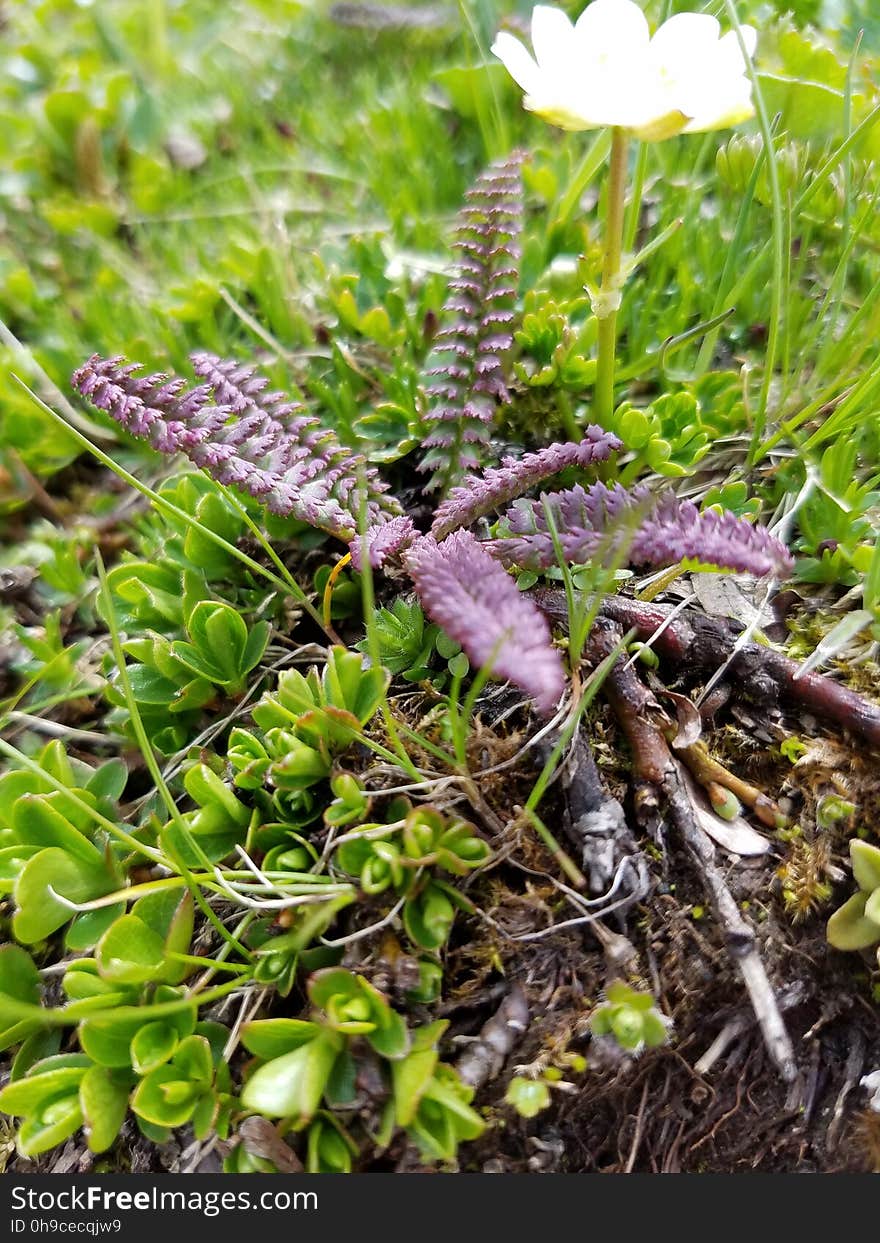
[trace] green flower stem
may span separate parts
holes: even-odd
[[[585,889],[588,883],[586,878],[571,858],[564,850],[559,843],[534,810],[530,809],[524,809],[524,813],[532,826],[571,883],[579,890]]]
[[[219,970],[242,975],[251,975],[252,967],[245,964],[235,964],[199,956],[166,950],[165,957],[173,962],[190,965],[202,969],[209,967],[212,973]]]
[[[171,1001],[143,1006],[127,1005],[116,1005],[102,1010],[86,1008],[94,999],[88,999],[85,1007],[82,1001],[72,1002],[62,1007],[45,1007],[4,995],[4,1016],[15,1021],[39,1021],[43,1026],[50,1028],[76,1025],[84,1018],[98,1022],[152,1021],[182,1012],[190,1007],[194,1000],[200,1008],[219,999],[238,989],[247,989],[248,983],[237,977],[205,991],[190,990],[181,998]]]
[[[583,432],[574,415],[569,395],[560,388],[556,395],[556,403],[561,422],[568,439],[574,442],[580,441],[583,436]]]
[[[594,300],[594,309],[598,322],[598,347],[597,370],[594,398],[594,419],[604,429],[610,428],[614,407],[614,379],[618,313],[622,281],[621,264],[627,166],[628,140],[626,132],[616,126],[612,131],[612,137],[605,228],[605,244],[601,287],[598,295]]]

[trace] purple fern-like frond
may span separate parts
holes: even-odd
[[[403,556],[424,610],[464,651],[476,667],[487,667],[494,676],[512,682],[533,698],[540,714],[551,715],[564,690],[565,678],[560,656],[553,646],[546,619],[470,532],[458,530],[439,543],[429,536],[420,538]]]
[[[659,500],[649,519],[640,526],[632,545],[631,556],[635,563],[660,566],[683,560],[693,560],[726,570],[744,572],[759,577],[767,573],[785,579],[792,571],[795,561],[788,549],[763,526],[752,524],[728,511],[720,512],[711,509],[700,512],[693,503],[668,494]]]
[[[304,412],[301,403],[292,402],[281,392],[267,392],[269,381],[252,365],[221,357],[204,351],[200,351],[189,355],[195,373],[211,387],[217,402],[240,414],[255,407],[261,408],[279,418],[292,414]]]
[[[605,460],[623,444],[614,434],[592,425],[585,429],[585,436],[581,442],[555,443],[517,459],[507,456],[497,468],[488,468],[479,475],[470,477],[453,489],[435,512],[432,528],[434,538],[440,540],[457,528],[469,526],[479,518],[501,507],[551,477],[572,466],[584,468]]]
[[[503,357],[513,344],[512,328],[517,285],[522,211],[521,155],[517,153],[485,169],[467,196],[467,203],[460,214],[455,247],[460,256],[456,276],[451,280],[441,327],[430,362],[426,392],[429,401],[423,446],[427,451],[418,469],[432,474],[425,490],[446,490],[479,464],[489,443],[491,427],[498,403],[510,400],[504,377]]]
[[[408,548],[419,538],[419,534],[409,518],[404,515],[391,518],[382,524],[368,528],[365,534],[367,557],[371,569],[380,569],[393,559],[398,559],[403,551]],[[363,568],[363,542],[360,536],[356,536],[349,544],[353,569],[359,571]]]
[[[540,570],[555,565],[557,558],[548,510],[565,560],[584,565],[599,553],[608,561],[623,553],[631,564],[661,567],[687,560],[760,576],[770,573],[784,578],[792,569],[793,559],[783,544],[766,530],[728,512],[699,511],[693,503],[667,494],[658,500],[646,487],[625,488],[597,483],[587,488],[580,487],[543,496],[538,501],[518,502],[506,514],[505,523],[510,534],[489,542],[489,548],[505,565]]]
[[[72,385],[97,408],[106,412],[130,433],[149,441],[156,450],[169,454],[180,452],[222,484],[236,487],[263,503],[274,513],[292,516],[347,540],[355,536],[363,488],[369,522],[378,525],[401,511],[398,503],[386,495],[387,486],[361,456],[351,451],[298,404],[287,402],[281,394],[264,392],[268,384],[253,368],[202,353],[193,357],[195,369],[206,382],[188,390],[183,380],[163,374],[137,376],[141,366],[95,355],[73,374]]]

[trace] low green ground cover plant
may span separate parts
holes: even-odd
[[[47,0],[11,14],[0,72],[0,505],[10,534],[2,549],[0,752],[0,1045],[10,1059],[0,1109],[15,1119],[16,1161],[47,1161],[68,1140],[122,1169],[136,1131],[161,1152],[182,1138],[216,1148],[227,1173],[479,1167],[505,1129],[522,1135],[590,1080],[662,1058],[680,1033],[665,972],[646,966],[658,894],[675,895],[663,829],[643,791],[661,789],[669,822],[681,828],[681,802],[730,859],[786,853],[785,874],[766,903],[785,923],[828,906],[847,840],[857,889],[826,926],[854,989],[872,994],[862,952],[880,941],[870,791],[781,808],[704,751],[712,717],[658,675],[677,614],[643,634],[602,609],[617,598],[639,606],[725,570],[751,596],[727,655],[747,643],[786,662],[790,698],[877,743],[872,707],[818,688],[830,660],[873,670],[878,630],[878,179],[880,30],[853,4],[836,32],[821,3],[793,16],[765,3],[726,3],[690,19],[669,4],[606,0],[548,10],[531,17],[514,4],[464,4],[454,11],[268,2],[78,6]],[[589,735],[636,796],[603,852],[572,835],[569,796],[571,758]],[[573,1015],[532,1041],[513,988],[525,980],[533,1003],[552,975]],[[730,944],[754,940],[748,900],[730,905],[703,851],[710,905]],[[659,777],[626,710],[627,670],[645,695],[638,708],[671,758]],[[773,1063],[786,1078],[793,1055],[756,998],[755,967],[746,982]],[[599,938],[585,984],[565,935],[572,925]],[[805,750],[774,717],[780,762],[798,773]],[[788,629],[769,626],[759,601],[788,596]],[[607,705],[631,748],[609,759]],[[697,928],[703,907],[691,900],[675,915]],[[274,1139],[254,1142],[255,1117]]]

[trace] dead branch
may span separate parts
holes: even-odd
[[[529,1006],[524,991],[519,985],[515,985],[494,1014],[482,1027],[479,1034],[458,1059],[456,1067],[461,1080],[477,1090],[500,1073],[506,1059],[521,1040],[528,1027],[530,1016]]]
[[[762,708],[786,704],[797,706],[865,740],[880,749],[880,707],[824,675],[811,672],[796,678],[798,664],[771,648],[750,642],[735,650],[740,627],[733,621],[693,613],[679,616],[669,623],[671,607],[616,595],[603,599],[598,616],[617,623],[625,631],[633,629],[641,641],[653,639],[652,648],[661,659],[687,667],[690,672],[709,676],[729,660],[728,675],[738,693]],[[535,592],[536,604],[558,621],[568,617],[564,595],[558,589]],[[662,626],[666,628],[654,639]]]
[[[649,882],[646,861],[627,823],[622,805],[605,791],[588,741],[583,731],[578,729],[561,770],[560,779],[565,798],[566,814],[563,822],[567,838],[580,850],[582,867],[589,877],[590,892],[598,895],[607,891],[617,875],[622,860],[629,861],[619,886],[630,891],[630,906],[643,899],[648,892]]]
[[[716,863],[713,843],[701,828],[692,803],[661,728],[655,722],[658,705],[633,668],[619,659],[603,684],[603,692],[612,707],[631,747],[637,815],[646,817],[648,826],[657,829],[664,804],[694,867],[703,881],[712,910],[724,933],[727,951],[742,976],[771,1057],[786,1083],[796,1076],[795,1056],[757,946],[754,930],[744,919]],[[599,620],[590,641],[590,659],[603,659],[619,642],[621,630],[611,621]]]
[[[845,1077],[837,1098],[826,1135],[826,1151],[833,1152],[837,1146],[844,1120],[848,1096],[859,1081],[864,1068],[866,1053],[866,1040],[860,1029],[857,1027],[852,1030],[850,1037],[850,1044],[845,1067]]]

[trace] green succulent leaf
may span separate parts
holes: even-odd
[[[251,813],[222,779],[205,764],[200,763],[195,765],[186,772],[184,779],[184,785],[187,792],[202,809],[216,808],[223,814],[218,823],[218,827],[224,823],[224,819],[229,822],[229,826],[246,827],[250,821]]]
[[[138,1074],[144,1076],[171,1059],[178,1045],[178,1033],[174,1026],[159,1019],[140,1026],[130,1042],[130,1053],[131,1065]]]
[[[141,920],[147,928],[163,941],[165,954],[185,954],[189,952],[194,926],[194,900],[191,891],[163,890],[146,895],[135,903],[131,912],[132,916]],[[162,976],[164,982],[171,985],[180,983],[192,969],[187,963],[176,964],[172,961],[167,961]]]
[[[668,1035],[668,1028],[659,1012],[653,1010],[644,1014],[642,1020],[642,1034],[645,1045],[649,1048],[659,1047],[666,1042]]]
[[[70,819],[59,810],[58,800],[65,796],[58,792],[48,795],[23,795],[16,803],[13,809],[13,828],[21,844],[43,847],[57,847],[88,868],[98,870],[103,866],[103,854],[71,823]]]
[[[268,1117],[290,1117],[302,1122],[308,1121],[315,1113],[327,1086],[335,1062],[343,1046],[343,1037],[333,1031],[320,1031],[318,1035],[291,1052],[270,1061],[256,1070],[244,1086],[241,1097],[243,1105]]]
[[[81,1047],[96,1063],[110,1069],[121,1069],[131,1066],[131,1045],[139,1031],[144,1025],[144,1018],[113,1018],[91,1019],[87,1018],[80,1024],[78,1036]]]
[[[71,920],[73,912],[56,895],[75,903],[84,903],[113,891],[117,882],[103,863],[100,867],[87,864],[58,847],[51,847],[42,850],[28,860],[15,885],[14,895],[17,907],[12,926],[16,939],[26,944],[42,940]]]
[[[0,848],[0,894],[8,894],[13,892],[18,878],[28,860],[40,852],[42,847],[34,845],[12,845]]]
[[[207,1086],[211,1083],[214,1071],[211,1045],[205,1036],[194,1034],[182,1040],[173,1058],[174,1067],[189,1081]]]
[[[869,893],[880,888],[880,848],[856,838],[850,841],[850,852],[853,868],[853,875],[861,891]]]
[[[504,1099],[506,1103],[512,1106],[521,1117],[528,1119],[534,1118],[551,1104],[550,1088],[545,1081],[532,1079],[516,1075],[510,1082]]]
[[[431,950],[437,949],[445,943],[450,933],[455,916],[455,908],[449,896],[436,884],[429,883],[419,894],[405,902],[402,914],[404,927],[408,936],[413,943],[424,949]]]
[[[845,951],[854,951],[870,947],[880,941],[880,924],[865,913],[870,894],[860,891],[852,896],[829,918],[826,933],[828,941],[834,948]]]
[[[75,952],[92,949],[115,920],[125,913],[125,903],[120,903],[90,911],[82,912],[75,916],[65,934],[64,943],[67,948]]]
[[[127,1112],[130,1084],[124,1079],[114,1076],[112,1072],[101,1066],[92,1066],[86,1072],[79,1087],[79,1105],[90,1151],[97,1153],[105,1151],[112,1145],[121,1128]]]
[[[40,1001],[40,975],[30,955],[21,947],[10,944],[0,946],[0,1050],[4,1050],[25,1039],[40,1028],[40,1020],[38,1016],[22,1019],[14,1004],[18,1002],[31,1006],[38,1006]]]
[[[35,1064],[26,1076],[8,1085],[0,1091],[0,1111],[17,1116],[40,1116],[48,1104],[77,1092],[84,1075],[91,1064],[89,1058],[82,1055],[60,1055],[46,1059]]]
[[[127,765],[120,756],[106,761],[96,768],[86,782],[85,789],[98,800],[114,804],[121,799],[128,781],[129,773]]]
[[[392,1064],[392,1077],[396,1123],[400,1126],[405,1127],[411,1124],[424,1094],[433,1077],[440,1056],[436,1049],[429,1048],[422,1050],[415,1050]]]
[[[10,1081],[14,1082],[22,1078],[39,1062],[59,1054],[61,1044],[62,1034],[59,1029],[36,1028],[22,1042],[13,1059]]]
[[[343,1174],[350,1173],[353,1159],[358,1153],[358,1149],[351,1137],[347,1136],[338,1122],[329,1115],[317,1118],[308,1129],[306,1152],[306,1168],[309,1173],[330,1173]]]
[[[310,1021],[280,1018],[254,1021],[243,1025],[241,1036],[242,1043],[248,1051],[265,1060],[278,1058],[303,1046],[318,1036],[321,1030],[320,1025]]]
[[[133,914],[121,916],[101,938],[96,949],[96,959],[99,972],[104,979],[116,984],[135,985],[165,978],[166,969],[165,944],[164,939]]]
[[[154,1126],[173,1128],[181,1126],[190,1120],[198,1102],[199,1094],[195,1086],[182,1079],[178,1070],[171,1063],[159,1067],[140,1081],[131,1100],[131,1108],[138,1116]]]
[[[17,1146],[23,1156],[33,1157],[50,1150],[63,1143],[75,1133],[83,1123],[83,1116],[77,1094],[61,1097],[47,1104],[39,1116],[27,1117],[20,1127],[17,1138]]]

